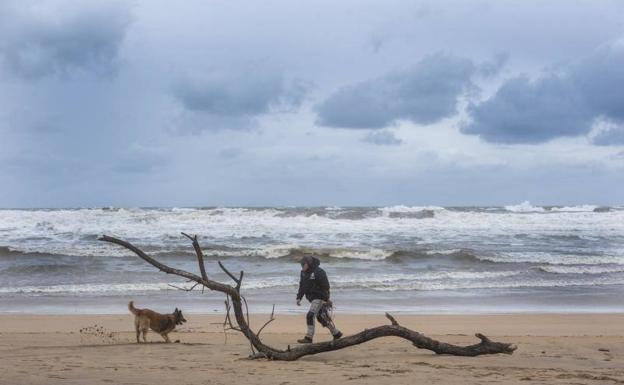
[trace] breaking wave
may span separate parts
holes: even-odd
[[[424,292],[442,290],[456,290],[455,294],[474,294],[477,290],[527,288],[552,288],[550,294],[562,287],[624,285],[624,207],[570,206],[537,206],[524,202],[504,207],[388,206],[384,207],[170,208],[119,208],[56,210],[0,210],[0,292],[12,296],[109,296],[115,298],[143,292],[169,297],[167,279],[126,249],[96,240],[103,233],[126,239],[166,264],[190,271],[197,271],[196,256],[191,244],[179,231],[198,235],[210,270],[215,279],[228,280],[213,263],[224,259],[233,270],[245,270],[244,288],[250,295],[271,296],[275,293],[291,298],[297,283],[299,267],[296,261],[308,254],[321,259],[334,288],[368,299],[371,292],[404,291]]]
[[[389,274],[369,277],[353,276],[333,277],[331,287],[339,289],[363,289],[377,291],[404,291],[408,290],[431,291],[471,289],[492,289],[540,287],[561,287],[603,285],[619,285],[624,284],[624,277],[602,277],[592,282],[582,279],[575,278],[550,280],[539,278],[532,278],[514,279],[513,277],[520,276],[521,272],[509,271],[499,272],[423,272],[419,274]],[[179,290],[175,287],[185,287],[182,283],[157,283],[90,284],[73,284],[9,287],[0,287],[0,294],[30,294],[34,295],[80,293],[96,295],[103,294]],[[243,284],[244,290],[274,289],[295,290],[297,285],[297,278],[291,276],[284,278],[277,278],[251,279]]]
[[[624,273],[624,265],[612,265],[608,266],[600,265],[592,265],[560,266],[550,265],[548,266],[541,266],[536,269],[547,273],[560,274],[595,274],[618,273]]]

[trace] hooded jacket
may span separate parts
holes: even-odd
[[[297,295],[297,300],[300,300],[304,295],[310,302],[316,299],[322,299],[320,300],[328,301],[330,297],[330,285],[326,273],[320,266],[320,259],[306,255],[302,261],[308,263],[309,267],[307,271],[301,271],[299,287]]]

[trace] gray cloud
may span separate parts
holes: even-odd
[[[7,71],[22,78],[38,78],[50,75],[67,75],[76,70],[80,70],[102,76],[110,76],[118,70],[119,50],[131,20],[131,14],[126,4],[112,2],[104,3],[89,3],[85,6],[74,3],[56,2],[41,4],[25,1],[13,3],[9,2],[0,7],[0,32],[3,36],[0,45],[0,60]]]
[[[234,148],[230,147],[219,151],[219,155],[221,158],[228,159],[235,159],[239,157],[243,154],[243,151],[239,148]]]
[[[160,171],[166,166],[169,160],[162,149],[148,147],[134,144],[125,149],[123,153],[119,155],[119,160],[113,165],[112,170],[123,174],[137,174],[148,173],[156,169]]]
[[[596,134],[592,139],[592,143],[598,145],[604,146],[615,145],[624,145],[624,122],[608,122],[605,127]]]
[[[582,96],[574,86],[556,75],[533,82],[523,76],[509,80],[496,92],[495,96],[481,104],[477,105],[472,104],[467,108],[473,122],[461,128],[462,133],[480,135],[485,141],[504,143],[536,143],[543,142],[556,137],[581,135],[588,132],[591,122],[591,115],[584,105]]]
[[[489,77],[497,75],[509,60],[509,54],[501,52],[495,55],[493,59],[480,64],[478,69],[481,75],[485,77]]]
[[[377,145],[402,145],[402,140],[396,137],[391,131],[385,130],[379,131],[372,131],[367,134],[363,139],[365,142]]]
[[[480,104],[472,104],[467,107],[472,121],[461,128],[462,133],[478,135],[488,142],[509,143],[538,143],[564,136],[576,136],[588,134],[598,119],[624,120],[624,105],[622,101],[624,94],[624,46],[621,41],[600,48],[591,56],[575,64],[562,68],[559,72],[546,75],[532,81],[524,77],[516,77],[505,82],[491,98]],[[602,137],[597,140],[603,144],[616,142]]]
[[[331,95],[317,107],[318,116],[317,124],[325,126],[360,129],[376,129],[386,127],[401,119],[409,120],[418,124],[430,124],[457,113],[458,98],[465,92],[475,87],[471,80],[476,68],[472,61],[443,54],[436,54],[427,57],[411,68],[388,74],[379,78],[344,87]]]
[[[589,0],[541,2],[538,13],[534,2],[489,2],[487,10],[469,1],[433,2],[359,0],[300,2],[287,1],[261,2],[186,1],[174,3],[163,0],[0,0],[0,181],[0,207],[254,205],[507,204],[511,202],[620,204],[624,180],[622,148],[599,147],[583,140],[557,141],[534,147],[495,146],[460,133],[445,120],[427,129],[346,131],[316,127],[314,105],[333,93],[346,101],[331,115],[373,127],[430,120],[454,115],[473,96],[468,94],[477,82],[486,94],[504,78],[492,78],[504,63],[506,78],[521,74],[568,84],[571,77],[577,94],[594,96],[582,103],[583,131],[591,125],[598,110],[601,119],[617,121],[621,96],[618,66],[610,65],[616,52],[610,45],[602,56],[591,54],[602,41],[621,35],[624,10],[620,1],[607,1],[598,6]],[[452,58],[471,58],[471,77],[445,75],[443,69],[464,68],[441,58],[427,68],[417,61],[442,48]],[[618,142],[617,130],[592,127],[588,139],[607,146]],[[557,74],[544,75],[542,69],[554,63],[565,63],[590,55],[594,59],[563,67]],[[301,103],[297,83],[289,79],[307,79],[315,84]],[[404,140],[401,146],[377,147],[364,140],[393,143],[387,131]],[[508,63],[490,56],[498,51],[512,53]],[[338,91],[345,85],[356,90],[346,97]],[[579,103],[569,102],[569,111],[576,111]],[[432,91],[421,85],[429,78]],[[98,77],[118,74],[102,82]],[[580,78],[593,80],[581,85]]]
[[[289,81],[278,75],[251,73],[213,73],[206,77],[186,78],[178,82],[173,89],[173,94],[177,101],[189,112],[201,114],[200,120],[205,120],[207,124],[202,124],[199,129],[222,128],[228,129],[247,128],[255,117],[266,113],[292,111],[300,105],[305,94],[307,86],[302,81]]]

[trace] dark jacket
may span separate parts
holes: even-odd
[[[311,257],[312,264],[309,267],[307,271],[301,271],[299,287],[297,295],[297,300],[299,300],[305,295],[306,299],[312,301],[316,299],[320,299],[326,301],[330,299],[330,285],[325,271],[319,267],[320,262],[317,258]]]

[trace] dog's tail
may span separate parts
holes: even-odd
[[[128,308],[131,313],[135,315],[139,314],[138,313],[138,309],[135,308],[132,300],[128,304]]]

